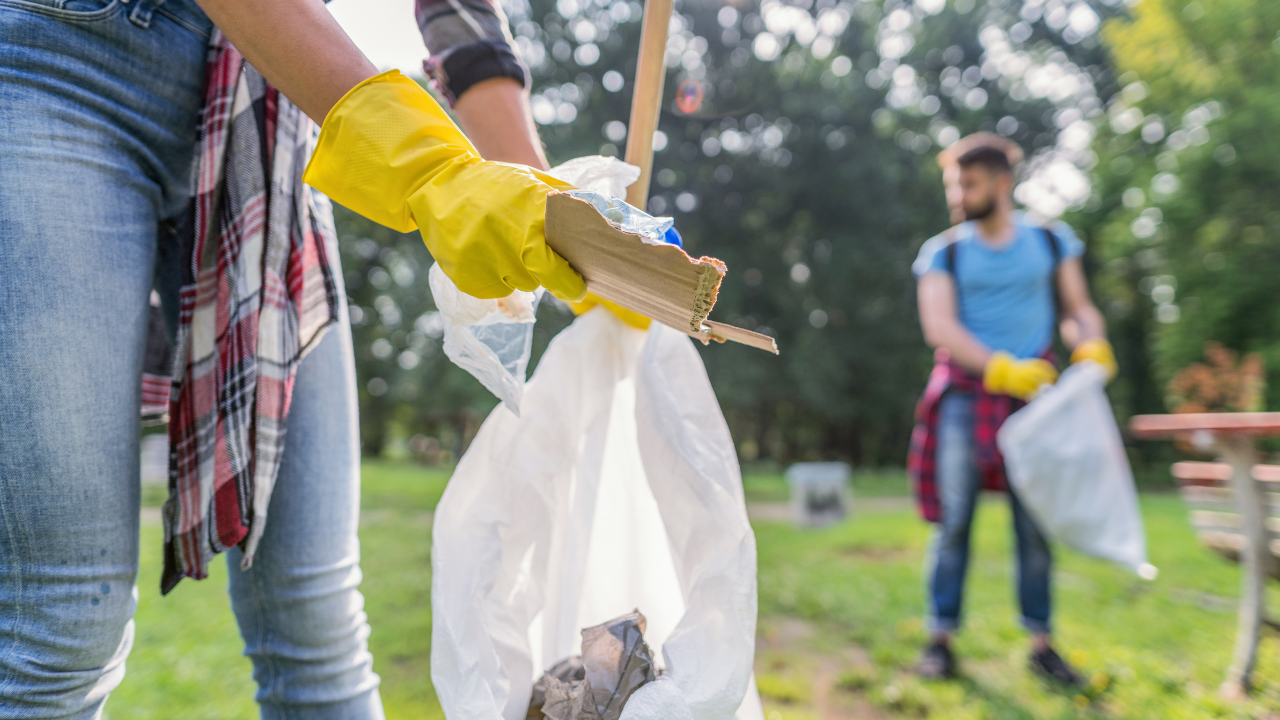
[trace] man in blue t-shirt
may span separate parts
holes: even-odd
[[[909,465],[924,517],[936,524],[927,566],[929,623],[932,639],[917,668],[924,678],[951,677],[957,670],[949,639],[958,628],[969,553],[970,526],[978,496],[982,488],[1005,489],[1003,461],[994,443],[999,424],[1040,388],[1057,380],[1057,372],[1050,357],[1055,326],[1060,324],[1064,343],[1074,348],[1071,361],[1096,360],[1114,377],[1116,366],[1102,317],[1090,299],[1080,260],[1084,246],[1068,226],[1058,223],[1046,228],[1029,222],[1013,205],[1014,172],[1022,154],[1014,143],[986,133],[965,138],[940,157],[953,218],[965,222],[925,243],[915,263],[921,323],[927,343],[936,348],[938,361],[917,411]],[[1017,584],[1023,624],[1034,636],[1030,664],[1033,671],[1069,685],[1078,685],[1081,677],[1052,649],[1050,633],[1051,553],[1046,539],[1016,497],[1010,493],[1018,560]]]

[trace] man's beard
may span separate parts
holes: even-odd
[[[987,204],[976,209],[970,209],[968,206],[964,207],[965,218],[970,221],[976,221],[984,219],[994,213],[997,205],[995,199],[991,199]]]

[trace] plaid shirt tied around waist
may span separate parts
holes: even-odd
[[[939,349],[935,354],[935,364],[915,411],[915,423],[911,437],[908,458],[908,473],[912,481],[920,514],[928,522],[939,523],[942,519],[936,474],[938,418],[942,397],[951,390],[975,395],[974,418],[973,457],[981,476],[983,490],[1004,491],[1008,487],[1004,461],[996,442],[997,431],[1012,413],[1026,404],[1007,395],[991,394],[985,390],[981,377],[961,367],[950,359],[947,351]],[[1052,351],[1048,351],[1041,357],[1053,363]]]
[[[249,567],[265,526],[268,504],[280,465],[295,374],[301,360],[338,316],[340,300],[334,274],[335,234],[329,200],[302,183],[302,175],[316,139],[315,124],[251,68],[217,30],[209,43],[204,106],[198,131],[192,199],[180,227],[184,263],[169,404],[170,490],[163,510],[166,550],[161,589],[166,594],[184,577],[203,579],[214,555],[238,544],[244,550],[242,566]]]

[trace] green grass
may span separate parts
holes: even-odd
[[[1149,584],[1116,567],[1060,550],[1055,601],[1059,643],[1097,684],[1079,697],[1047,686],[1025,671],[1027,640],[1017,624],[1011,582],[1011,534],[1007,507],[1000,501],[984,502],[979,514],[966,603],[966,628],[956,641],[964,677],[956,682],[921,683],[909,672],[924,641],[921,564],[928,532],[910,511],[865,512],[839,527],[816,531],[796,530],[783,523],[758,524],[761,656],[772,669],[813,663],[815,657],[832,659],[837,673],[833,694],[859,696],[885,713],[936,718],[992,717],[997,718],[1176,718],[1257,717],[1280,707],[1280,657],[1273,639],[1263,640],[1256,698],[1238,705],[1223,703],[1215,693],[1230,658],[1239,571],[1201,548],[1188,528],[1185,508],[1175,495],[1149,495],[1142,498],[1153,563],[1162,569],[1159,581]],[[813,709],[782,697],[766,697],[766,707],[786,718],[807,718]],[[797,620],[811,628],[801,640],[788,643],[786,637]],[[865,657],[848,657],[848,647],[865,649]],[[1273,587],[1272,607],[1280,596]]]
[[[957,644],[965,677],[955,682],[921,683],[908,672],[924,639],[921,561],[929,530],[909,509],[869,505],[844,524],[824,530],[797,530],[784,523],[757,523],[760,591],[760,638],[756,666],[769,720],[869,717],[988,718],[1249,718],[1280,711],[1280,656],[1273,638],[1263,640],[1255,697],[1237,705],[1218,700],[1216,688],[1229,661],[1239,571],[1200,547],[1189,529],[1183,504],[1173,495],[1147,495],[1141,500],[1159,580],[1148,584],[1115,567],[1066,552],[1059,553],[1055,599],[1059,640],[1097,684],[1078,697],[1044,685],[1025,671],[1026,639],[1018,626],[1012,597],[1009,516],[1003,502],[984,502],[979,514],[967,601],[966,627]],[[219,559],[208,581],[182,583],[169,598],[158,597],[161,528],[144,524],[136,640],[125,680],[107,704],[107,718],[255,718],[254,687],[225,592],[225,568]],[[443,491],[447,474],[403,464],[369,463],[365,468],[361,533],[366,604],[373,630],[370,641],[388,715],[392,719],[442,717],[429,678],[430,618],[430,511]],[[900,473],[858,474],[855,497],[902,493],[906,487]],[[785,500],[785,485],[778,475],[752,475],[745,482],[752,502]]]

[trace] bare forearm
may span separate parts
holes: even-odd
[[[1063,319],[1061,329],[1064,343],[1071,348],[1081,343],[1093,339],[1105,339],[1105,320],[1090,298],[1081,260],[1077,257],[1064,260],[1056,276],[1057,286]]]
[[[1077,309],[1072,316],[1078,329],[1078,342],[1099,338],[1105,339],[1106,333],[1105,321],[1098,308],[1091,303]]]
[[[954,321],[943,320],[930,324],[926,329],[926,340],[931,346],[945,349],[949,352],[951,359],[967,369],[976,373],[982,372],[993,353],[971,333],[959,323]]]
[[[927,343],[936,348],[944,348],[949,352],[952,360],[969,370],[981,373],[992,355],[991,351],[982,343],[960,322],[956,309],[954,283],[949,274],[930,272],[921,277],[918,288],[918,303],[922,328]]]
[[[320,0],[197,0],[201,7],[228,39],[262,75],[313,120],[322,122],[330,109],[354,86],[376,74],[377,70],[348,37]]]
[[[549,167],[538,138],[526,94],[520,84],[509,78],[501,77],[484,81],[469,88],[455,103],[454,109],[461,127],[485,160],[523,164],[544,170]]]

